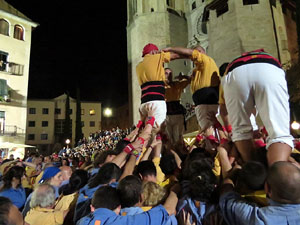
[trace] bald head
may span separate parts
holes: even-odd
[[[72,174],[72,170],[70,166],[61,166],[60,169],[62,173],[63,180],[69,180]]]
[[[206,52],[204,48],[200,46],[198,46],[193,49],[197,50],[201,53],[206,54]]]
[[[280,161],[273,164],[269,169],[267,180],[267,182],[271,190],[270,195],[271,199],[276,201],[280,203],[289,204],[300,204],[300,170],[295,166],[291,162]]]

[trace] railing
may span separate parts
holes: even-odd
[[[14,125],[6,125],[3,127],[1,127],[0,132],[0,136],[8,136],[6,135],[13,136],[21,136],[25,135],[25,129],[20,128]]]
[[[8,73],[12,75],[22,76],[24,73],[24,65],[22,65],[12,62],[8,62],[0,61],[0,71],[2,71]]]

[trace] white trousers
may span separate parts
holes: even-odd
[[[167,108],[166,106],[166,102],[164,101],[154,100],[156,101],[151,101],[141,104],[140,109],[142,115],[147,116],[148,112],[146,108],[147,108],[148,105],[153,105],[153,106],[155,109],[154,113],[155,121],[159,126],[165,121],[166,117]]]
[[[211,126],[213,126],[214,125],[212,121],[208,118],[208,114],[211,112],[214,112],[215,116],[218,112],[218,105],[199,105],[195,107],[195,112],[198,123],[200,127],[201,131],[203,131]]]
[[[183,134],[184,126],[184,117],[181,113],[181,115],[167,115],[166,122],[166,131],[169,138],[172,144],[176,144],[180,139]]]
[[[271,144],[279,142],[285,143],[293,147],[293,138],[290,134],[290,112],[289,107],[287,85],[285,78],[285,74],[283,70],[273,65],[266,63],[253,63],[237,67],[230,72],[222,79],[222,83],[224,91],[224,95],[230,123],[231,123],[233,130],[232,140],[235,141],[252,139],[253,135],[253,132],[250,119],[251,112],[255,106],[269,135],[267,141],[267,149]]]

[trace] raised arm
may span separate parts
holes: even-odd
[[[168,52],[174,53],[179,55],[182,58],[190,58],[192,56],[193,50],[193,49],[181,47],[170,47],[163,49],[163,51]]]

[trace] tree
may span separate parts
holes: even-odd
[[[75,143],[77,146],[78,141],[83,138],[82,128],[81,117],[81,106],[80,95],[80,91],[79,87],[77,87],[76,92],[76,120],[75,137]]]
[[[71,139],[72,135],[71,125],[70,112],[70,104],[69,93],[68,91],[67,91],[66,95],[67,93],[65,108],[65,116],[64,131],[64,135],[63,135],[65,140],[67,139]]]

